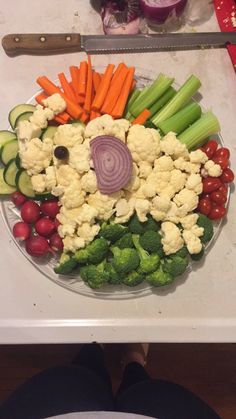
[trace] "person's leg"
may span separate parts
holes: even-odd
[[[0,419],[40,419],[52,416],[72,412],[87,411],[114,410],[114,404],[111,389],[108,381],[103,379],[102,374],[97,373],[95,365],[89,369],[89,357],[83,367],[83,353],[76,360],[77,365],[53,367],[34,376],[13,393],[8,400],[4,402],[0,408]],[[89,352],[91,356],[98,352],[97,349]],[[94,363],[91,358],[91,365]]]

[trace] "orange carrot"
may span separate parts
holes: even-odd
[[[147,109],[145,109],[133,120],[132,125],[138,124],[140,125],[144,125],[145,123],[151,115],[151,112]]]
[[[106,114],[110,114],[112,111],[115,105],[123,87],[126,78],[128,73],[128,68],[125,66],[121,67],[118,75],[115,80],[114,82],[112,78],[112,81],[105,100],[101,110],[101,113]]]
[[[89,113],[91,109],[92,100],[93,90],[93,79],[92,68],[91,59],[89,55],[88,56],[87,76],[87,79],[86,92],[84,104],[84,110]]]
[[[68,122],[70,118],[70,116],[69,114],[65,112],[61,112],[60,114],[54,116],[54,120],[62,124],[64,124]],[[43,100],[47,98],[48,96],[44,93],[43,92],[39,94],[35,97],[35,99],[39,104],[43,105]]]
[[[76,101],[78,102],[78,98],[79,92],[78,94],[79,84],[79,69],[75,66],[70,66],[69,68],[70,72],[72,85],[74,93],[76,97]]]
[[[90,121],[96,118],[101,116],[101,114],[99,112],[91,110],[90,115]]]
[[[127,67],[124,63],[120,63],[117,67],[113,75],[111,83],[112,85],[119,77],[119,76],[124,69],[127,69]]]
[[[95,92],[96,93],[100,84],[101,80],[101,78],[100,74],[94,71],[93,72],[93,84]]]
[[[65,101],[67,105],[67,111],[71,117],[75,119],[79,119],[83,112],[83,110],[80,106],[79,104],[76,104],[69,99],[64,93],[62,93],[60,89],[45,76],[43,76],[37,78],[37,82],[44,91],[49,95],[51,95],[55,93],[59,93]]]
[[[58,74],[58,77],[61,84],[61,86],[63,90],[67,97],[71,99],[72,101],[76,103],[77,102],[75,93],[74,92],[72,88],[66,78],[65,74],[62,72]]]
[[[82,61],[80,64],[79,74],[79,78],[78,93],[80,95],[85,96],[86,92],[87,76],[87,66],[88,66],[86,61]]]
[[[110,86],[111,81],[113,73],[114,67],[115,67],[114,64],[108,64],[108,65],[105,72],[103,76],[97,92],[96,93],[95,97],[92,104],[92,110],[99,111],[101,108],[103,104]]]
[[[77,97],[77,103],[80,103],[78,104],[83,105],[85,98],[84,96],[80,95],[79,96],[77,92],[77,96],[76,93],[74,91],[74,89],[71,81],[69,84],[70,86]]]
[[[130,67],[128,70],[127,76],[117,101],[113,109],[112,110],[111,115],[115,118],[121,118],[123,114],[130,91],[131,86],[132,86],[135,69],[134,67]]]
[[[81,115],[80,120],[85,123],[89,120],[89,116],[88,113],[85,112]]]

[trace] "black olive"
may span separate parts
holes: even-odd
[[[64,146],[57,146],[54,151],[54,155],[56,158],[60,160],[64,160],[68,159],[69,155],[69,153],[68,149]]]

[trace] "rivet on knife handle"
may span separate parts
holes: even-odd
[[[57,54],[61,54],[73,52],[81,51],[81,38],[80,34],[76,33],[62,34],[43,34],[10,34],[3,37],[2,41],[2,45],[5,51],[8,56],[12,57],[23,54],[42,55]]]

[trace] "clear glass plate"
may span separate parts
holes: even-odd
[[[20,244],[12,235],[12,229],[14,225],[20,218],[20,212],[9,199],[3,199],[1,202],[1,212],[7,228],[14,242],[21,252],[22,256],[26,258],[26,264],[29,262],[43,275],[57,284],[67,289],[76,293],[97,298],[116,299],[128,299],[142,297],[151,293],[152,293],[153,287],[144,282],[135,288],[124,286],[117,286],[109,285],[97,290],[93,290],[86,285],[77,274],[64,276],[60,276],[55,273],[53,269],[56,263],[56,258],[50,257],[41,260],[33,258],[27,253],[23,245]],[[141,68],[136,68],[137,80],[137,87],[141,88],[150,83],[155,77],[156,73],[151,74],[150,70],[145,70]],[[219,234],[222,223],[222,219],[214,223],[214,235],[211,241],[206,245],[206,252],[208,252],[210,248],[215,242]],[[189,262],[188,275],[190,274],[193,266],[197,269],[197,264],[202,262]],[[224,145],[221,135],[214,135],[214,138],[217,139],[220,145]],[[35,103],[34,98],[40,92],[36,92],[34,96],[27,103]],[[178,276],[175,280],[175,285],[182,279]],[[229,196],[228,194],[227,206],[229,202]],[[103,70],[98,68],[98,71]],[[201,104],[203,109],[205,107]]]

